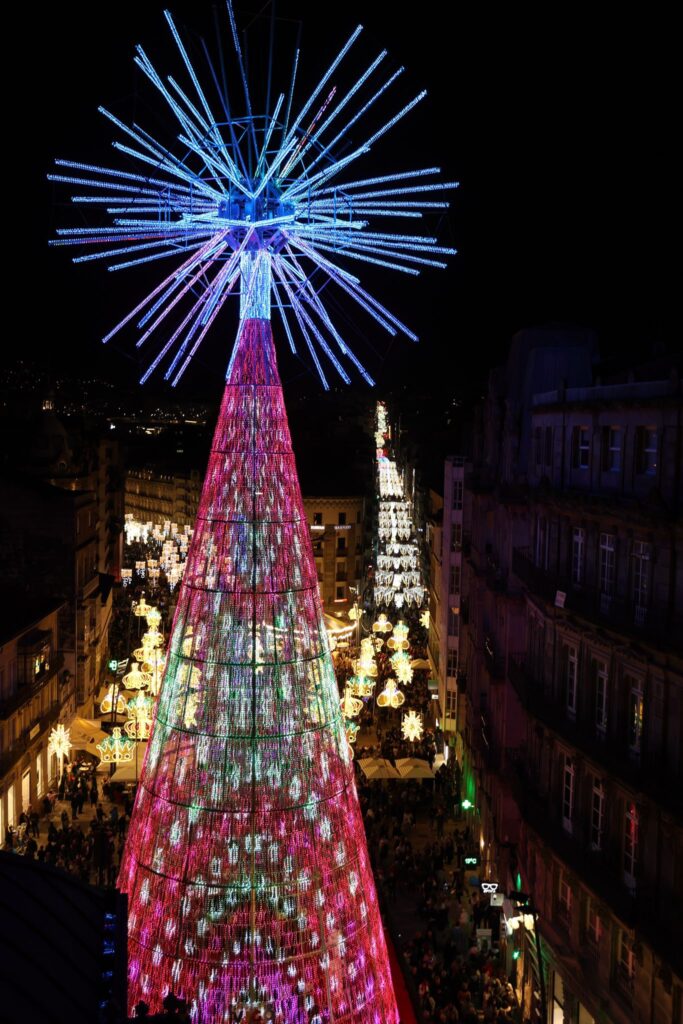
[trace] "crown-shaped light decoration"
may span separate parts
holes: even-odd
[[[388,647],[396,651],[407,651],[410,645],[408,639],[409,627],[405,622],[399,621],[394,627],[393,634],[386,643]]]
[[[124,726],[127,736],[134,740],[149,740],[153,720],[154,700],[148,693],[138,692],[128,703],[127,713],[131,716]]]
[[[122,677],[122,683],[127,690],[137,690],[146,688],[151,683],[151,673],[142,670],[138,662],[133,662],[130,671]]]
[[[135,740],[123,736],[122,731],[120,727],[115,727],[111,735],[106,737],[97,747],[101,759],[103,763],[125,763],[133,760],[135,751],[136,744]]]

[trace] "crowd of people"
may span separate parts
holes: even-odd
[[[101,792],[94,770],[74,766],[63,773],[57,791],[49,790],[38,808],[30,807],[21,812],[16,830],[8,826],[5,833],[5,849],[67,872],[86,883],[110,887],[115,884],[132,807],[131,795],[116,792],[117,799],[106,812],[101,798],[115,797],[106,781]],[[90,806],[91,816],[83,813]]]
[[[401,923],[402,945],[399,951],[405,961],[405,973],[420,1024],[463,1024],[516,1022],[520,1019],[513,988],[507,976],[499,944],[500,911],[491,907],[488,896],[481,897],[478,886],[469,885],[471,876],[465,867],[465,858],[473,850],[469,827],[451,827],[446,810],[453,802],[448,798],[452,784],[446,769],[438,773],[435,787],[418,782],[386,783],[369,782],[359,773],[358,789],[380,898],[390,921],[407,905],[410,910]],[[431,838],[424,844],[417,843],[416,828],[418,820],[429,823]],[[485,939],[476,933],[482,928],[486,933]],[[412,903],[417,892],[419,896],[416,907]]]

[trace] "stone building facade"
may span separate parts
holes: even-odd
[[[581,1024],[607,1020],[620,1024],[680,1022],[683,1009],[683,969],[678,928],[683,902],[683,444],[680,378],[637,371],[608,382],[594,380],[595,343],[589,335],[536,331],[516,336],[505,373],[493,373],[480,424],[466,506],[461,663],[466,674],[463,773],[474,795],[472,817],[482,852],[482,875],[531,894],[541,936],[542,968],[538,969],[531,933],[509,939],[521,951],[517,966],[518,993],[528,1013],[545,1006],[548,1021]]]

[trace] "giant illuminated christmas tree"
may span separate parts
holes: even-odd
[[[175,324],[143,379],[175,348],[165,375],[176,383],[230,294],[239,294],[240,322],[172,631],[153,732],[140,781],[119,881],[129,898],[129,1002],[145,999],[155,1011],[169,989],[187,998],[201,1024],[245,1020],[257,1008],[288,1024],[395,1024],[398,1015],[318,588],[316,569],[296,472],[269,321],[273,299],[293,351],[292,313],[325,387],[321,353],[347,381],[343,356],[371,380],[335,327],[320,296],[323,282],[339,287],[385,329],[415,337],[338,262],[343,256],[417,274],[416,264],[443,266],[433,255],[449,253],[432,238],[367,229],[370,218],[419,217],[423,209],[446,207],[421,195],[450,185],[424,182],[438,167],[329,184],[423,97],[408,102],[339,160],[331,155],[340,139],[378,101],[403,69],[390,74],[364,101],[358,99],[387,55],[384,50],[340,96],[330,80],[361,31],[357,28],[295,118],[290,119],[295,79],[262,118],[253,114],[232,7],[227,7],[247,112],[240,120],[231,115],[225,83],[216,89],[226,120],[217,121],[170,15],[166,15],[195,94],[190,99],[173,77],[162,80],[140,47],[135,60],[166,100],[181,127],[182,156],[176,156],[141,129],[107,114],[127,138],[115,148],[140,161],[143,174],[59,161],[69,172],[52,176],[85,189],[75,202],[102,202],[115,216],[111,227],[66,229],[56,244],[93,244],[94,251],[76,260],[114,257],[110,270],[183,254],[183,260],[104,340],[132,321],[141,329],[140,345],[165,321]],[[346,124],[329,129],[348,104]]]

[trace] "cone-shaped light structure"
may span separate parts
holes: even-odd
[[[295,464],[268,319],[244,318],[231,364],[174,621],[153,732],[143,769],[119,880],[129,899],[129,1003],[144,999],[156,1012],[169,989],[187,999],[203,1024],[235,1021],[251,1005],[259,1005],[287,1024],[394,1024],[399,1020],[317,582],[315,564]]]

